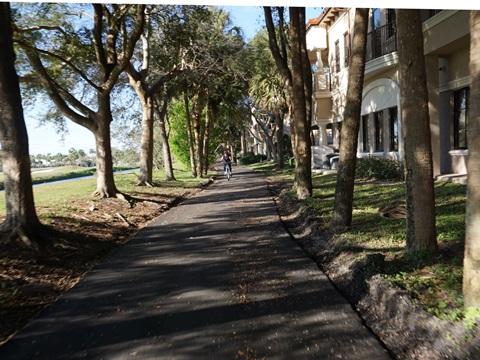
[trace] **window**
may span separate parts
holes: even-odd
[[[391,107],[393,108],[389,108],[389,114],[390,136],[390,151],[397,151],[399,150],[398,137],[398,111],[397,107]]]
[[[379,28],[381,25],[380,14],[380,10],[379,8],[375,8],[373,9],[372,10],[372,28],[373,30]]]
[[[375,139],[375,152],[379,152],[383,151],[383,111],[379,111],[374,113],[374,119]]]
[[[370,145],[369,134],[370,130],[369,125],[369,115],[365,115],[363,116],[362,117],[362,125],[361,129],[362,139],[362,151],[365,152],[370,152]]]
[[[467,135],[468,113],[468,108],[469,88],[464,88],[454,92],[454,149],[468,149]]]
[[[387,12],[387,38],[390,38],[396,34],[396,13],[395,9],[388,9]]]
[[[345,67],[346,69],[349,65],[350,55],[350,46],[349,35],[347,31],[343,36],[344,38],[344,52],[345,62],[344,60]]]
[[[328,145],[332,145],[333,143],[333,138],[332,123],[328,123],[330,124],[327,124],[326,129],[327,139],[327,143]]]
[[[338,39],[335,43],[335,72],[338,73],[340,72],[340,47]]]

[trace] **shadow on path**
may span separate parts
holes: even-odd
[[[236,166],[234,177],[228,182],[222,176],[216,184],[163,215],[139,232],[135,238],[93,270],[76,286],[22,330],[17,336],[0,348],[0,359],[285,359],[389,359],[388,353],[366,328],[347,302],[334,289],[326,277],[311,260],[307,258],[282,228],[263,176]]]

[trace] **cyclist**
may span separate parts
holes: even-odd
[[[221,161],[224,165],[224,172],[226,175],[226,166],[229,166],[230,174],[230,175],[234,174],[232,172],[232,168],[231,164],[232,160],[230,155],[227,150],[224,150],[224,152],[221,158]]]

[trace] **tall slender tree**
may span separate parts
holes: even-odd
[[[480,137],[480,105],[479,101],[480,97],[480,10],[470,10],[470,61],[469,68],[471,78],[468,121],[468,137],[473,140],[468,142],[468,174],[466,208],[466,226],[463,289],[464,303],[466,307],[471,306],[480,308],[480,143],[478,140]]]
[[[290,26],[289,39],[286,34],[285,27],[284,7],[276,7],[279,22],[277,28],[274,24],[271,7],[264,7],[265,20],[269,39],[269,46],[278,69],[284,78],[285,86],[287,90],[291,121],[292,149],[294,154],[295,162],[295,173],[294,186],[298,199],[305,199],[312,196],[311,157],[311,140],[310,136],[311,120],[311,100],[312,88],[310,67],[306,50],[305,8],[289,7]]]
[[[358,141],[358,134],[360,121],[365,64],[369,8],[355,8],[355,14],[351,58],[348,76],[348,84],[344,117],[342,124],[341,137],[342,141],[340,145],[339,160],[337,175],[336,191],[333,210],[332,223],[332,228],[337,230],[351,225],[356,162],[356,156]]]
[[[397,27],[400,87],[402,95],[402,129],[404,137],[406,193],[406,205],[407,211],[406,228],[407,251],[420,250],[437,250],[435,215],[435,207],[433,167],[428,101],[428,97],[421,17],[419,9],[397,9]]]
[[[18,76],[14,66],[15,58],[13,46],[10,7],[10,3],[3,1],[0,5],[0,137],[2,152],[2,162],[4,177],[6,208],[6,218],[0,226],[1,239],[19,239],[31,247],[37,247],[40,239],[39,232],[42,226],[37,216],[34,203],[28,144],[28,137],[23,112]]]

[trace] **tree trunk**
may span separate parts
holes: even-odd
[[[123,196],[117,189],[114,181],[113,166],[113,161],[112,157],[110,125],[112,121],[112,117],[110,105],[110,97],[108,93],[107,95],[99,95],[98,99],[99,105],[99,109],[97,113],[95,122],[97,125],[94,131],[94,133],[96,144],[97,162],[96,166],[97,172],[97,187],[94,193],[95,196],[106,197],[118,197],[123,198]]]
[[[348,85],[346,99],[346,103],[341,134],[342,141],[340,145],[339,160],[337,175],[336,191],[335,195],[332,220],[332,229],[337,230],[350,226],[352,219],[352,210],[355,176],[357,147],[358,143],[358,134],[360,121],[364,75],[365,65],[369,8],[356,8],[355,12],[354,29],[351,62],[348,75]]]
[[[148,92],[144,92],[143,96],[140,96],[139,92],[137,92],[142,104],[142,131],[141,142],[140,165],[140,173],[135,184],[141,186],[145,185],[149,186],[153,186],[153,145],[154,131],[153,126],[154,116],[153,97]]]
[[[478,140],[480,137],[480,104],[478,100],[480,97],[480,10],[470,10],[470,63],[469,67],[471,79],[469,104],[468,129],[468,138],[473,140],[468,142],[468,175],[467,188],[465,249],[463,283],[463,287],[464,305],[480,308],[480,143]]]
[[[210,100],[207,103],[207,108],[205,122],[205,131],[203,141],[203,153],[204,165],[203,169],[204,171],[204,175],[206,176],[208,175],[209,161],[209,153],[210,131],[211,125],[216,117],[215,113],[214,106]]]
[[[193,120],[193,126],[195,149],[194,151],[196,164],[196,173],[198,178],[201,178],[203,173],[203,141],[202,126],[201,121],[203,109],[203,96],[199,95],[195,95],[193,101],[193,106],[192,110]]]
[[[284,168],[284,139],[283,134],[284,130],[283,117],[281,116],[281,112],[278,108],[274,114],[275,114],[276,126],[276,134],[277,146],[278,162],[277,166],[280,170]]]
[[[400,88],[402,95],[402,127],[404,138],[406,189],[406,205],[407,211],[406,226],[407,250],[433,250],[437,249],[435,218],[435,205],[430,125],[429,120],[428,97],[423,42],[423,34],[420,13],[418,9],[411,10],[399,9],[397,13],[397,24]]]
[[[295,142],[296,153],[295,164],[295,186],[298,199],[305,199],[312,196],[311,161],[310,126],[310,120],[308,117],[306,92],[305,87],[309,85],[305,83],[305,68],[304,66],[305,58],[302,51],[302,45],[306,40],[302,33],[302,27],[305,27],[305,22],[301,20],[305,18],[305,8],[290,7],[290,19],[291,25],[290,29],[291,43],[291,51],[292,63],[291,67],[292,79],[291,95],[294,112]]]
[[[169,145],[168,136],[166,129],[166,121],[167,113],[168,97],[166,91],[166,87],[164,84],[163,99],[163,104],[161,110],[158,111],[159,119],[159,127],[160,137],[162,142],[163,152],[163,156],[165,175],[165,181],[174,181],[176,180],[174,176],[172,159]]]
[[[192,175],[193,177],[197,177],[197,171],[195,163],[195,155],[194,148],[195,150],[194,142],[194,138],[192,133],[191,122],[191,116],[189,106],[188,93],[186,90],[184,93],[184,100],[186,116],[186,124],[188,140],[189,145],[190,161]]]
[[[10,8],[10,3],[0,3],[0,136],[2,152],[6,207],[6,219],[0,226],[0,233],[6,233],[8,238],[18,238],[31,247],[38,248],[40,237],[38,232],[42,227],[36,213],[34,202],[28,145],[28,137],[24,119],[18,77],[14,66],[15,56],[13,48]]]

